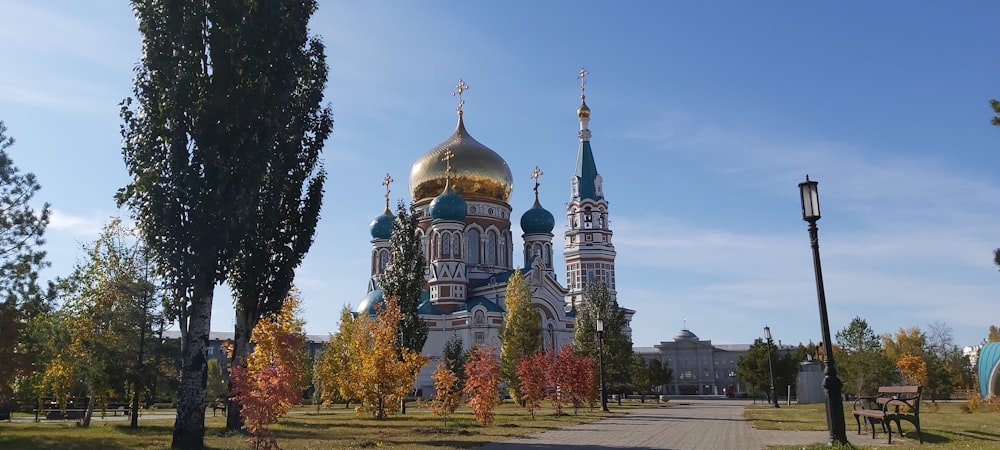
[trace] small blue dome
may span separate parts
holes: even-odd
[[[379,307],[385,303],[385,301],[381,289],[375,289],[367,294],[361,302],[356,310],[356,314],[367,314],[370,316],[375,316]]]
[[[541,206],[536,198],[534,206],[523,214],[520,220],[522,231],[526,234],[538,234],[551,233],[555,225],[555,220],[553,215]]]
[[[448,185],[444,192],[433,199],[430,204],[428,210],[432,220],[464,221],[467,213],[467,204],[465,200],[454,192]]]
[[[375,218],[370,224],[370,230],[372,238],[377,239],[382,239],[389,240],[393,231],[394,217],[390,210],[387,207],[383,213],[383,214]]]

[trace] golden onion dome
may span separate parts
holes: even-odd
[[[586,105],[585,100],[585,98],[581,98],[581,105],[578,109],[578,117],[583,118],[589,118],[591,113],[591,112],[590,108]]]
[[[448,163],[444,160],[446,150],[450,150],[452,154],[450,161],[451,171],[451,188],[464,199],[498,200],[505,202],[509,200],[513,185],[513,177],[505,160],[492,150],[474,139],[466,130],[460,113],[457,127],[453,135],[421,156],[412,166],[409,182],[413,201],[419,203],[432,200],[443,192],[448,181],[447,170]]]

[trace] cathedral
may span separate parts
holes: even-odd
[[[521,270],[532,293],[531,300],[541,318],[544,350],[554,350],[573,341],[576,310],[583,300],[584,287],[589,283],[602,282],[608,286],[612,299],[616,299],[615,256],[607,202],[591,145],[589,125],[591,110],[586,104],[584,70],[580,72],[581,104],[577,110],[580,128],[574,174],[569,181],[570,197],[565,210],[566,226],[563,243],[566,286],[561,285],[553,269],[554,215],[540,204],[538,192],[540,171],[536,166],[533,173],[535,197],[534,204],[520,215],[522,261],[515,261],[511,222],[516,210],[508,203],[513,187],[512,171],[503,157],[471,136],[463,123],[462,92],[468,88],[460,79],[455,94],[459,96],[458,123],[452,135],[426,152],[413,163],[409,179],[411,199],[420,215],[419,232],[427,265],[425,286],[420,300],[419,315],[430,327],[423,353],[436,359],[441,357],[445,343],[455,334],[461,338],[466,348],[491,343],[499,347],[498,331],[504,322],[506,282],[517,267]],[[386,210],[371,222],[371,276],[367,294],[356,309],[359,314],[372,314],[384,299],[377,281],[390,262],[390,240],[394,217],[389,207],[389,183],[393,180],[386,174]],[[425,365],[415,387],[431,393],[433,382],[430,375],[437,363]],[[628,323],[634,311],[625,309]]]

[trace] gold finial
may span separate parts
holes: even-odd
[[[454,97],[455,95],[459,96],[459,102],[457,110],[461,116],[462,112],[463,112],[464,100],[462,96],[465,91],[469,89],[469,86],[460,78],[456,86],[456,90],[452,94]]]
[[[586,86],[585,76],[589,74],[589,73],[585,68],[581,68],[577,76],[577,78],[581,80],[580,86],[581,92],[581,98],[585,98],[585,84]]]
[[[385,193],[386,209],[389,210],[389,199],[391,190],[389,185],[394,181],[388,171],[381,185],[385,186]]]
[[[538,200],[538,191],[539,183],[538,179],[544,174],[537,165],[533,171],[531,177],[534,181],[534,189],[536,203]]]

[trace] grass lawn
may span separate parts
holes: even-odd
[[[282,449],[288,450],[299,449],[364,448],[385,447],[401,449],[464,449],[519,436],[596,420],[618,414],[614,409],[666,406],[667,404],[628,402],[619,408],[612,404],[613,413],[601,413],[598,408],[594,410],[582,409],[575,416],[571,408],[564,410],[564,416],[556,417],[551,408],[541,408],[533,421],[526,410],[507,401],[495,411],[495,424],[489,428],[478,425],[467,408],[460,408],[444,428],[442,419],[431,414],[427,408],[408,406],[407,414],[391,416],[388,420],[377,421],[367,416],[360,416],[340,405],[333,408],[322,408],[318,414],[315,407],[299,407],[271,428]],[[43,421],[39,423],[20,421],[0,423],[0,449],[8,450],[29,449],[157,449],[169,447],[173,429],[173,419],[148,419],[140,416],[139,429],[131,430],[124,421],[105,422],[95,421],[88,429],[77,427],[73,421]],[[224,417],[212,417],[210,410],[206,422],[206,449],[246,449],[246,436],[224,433]],[[15,418],[28,416],[15,414]]]
[[[1000,449],[1000,412],[992,411],[987,404],[970,414],[962,411],[963,402],[941,402],[936,413],[929,402],[922,402],[920,414],[923,444],[918,443],[914,426],[905,420],[901,422],[904,432],[904,438],[900,439],[893,424],[893,449]],[[748,406],[743,414],[757,429],[784,430],[826,431],[825,404],[798,405],[794,404],[776,409],[763,405]],[[848,441],[858,433],[857,424],[851,412],[851,403],[845,403],[845,419]],[[818,450],[830,448],[821,444],[810,447],[794,446],[776,446],[768,448],[781,450],[802,449]],[[879,432],[876,438],[887,442],[887,434]],[[873,447],[853,446],[862,449]]]

